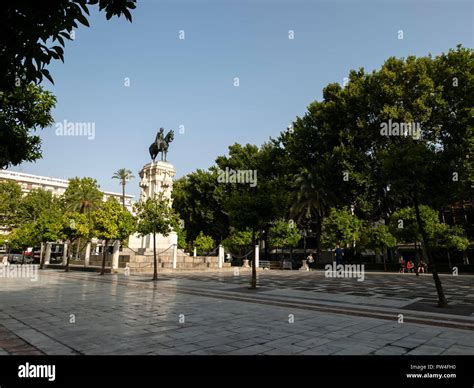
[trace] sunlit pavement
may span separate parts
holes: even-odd
[[[436,292],[431,275],[366,273],[363,282],[353,278],[326,278],[322,271],[259,271],[259,289],[249,291],[250,272],[210,272],[160,273],[158,282],[150,282],[150,276],[100,275],[94,273],[47,271],[40,271],[38,280],[5,278],[0,279],[0,354],[200,354],[221,355],[287,354],[316,355],[341,354],[414,355],[461,354],[474,355],[474,276],[440,276],[451,307],[444,309],[436,308]]]

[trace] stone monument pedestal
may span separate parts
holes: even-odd
[[[170,200],[169,204],[171,207],[171,196],[173,184],[173,178],[176,173],[174,166],[168,162],[160,161],[152,162],[146,164],[139,173],[140,179],[140,201],[145,201],[149,198],[153,198],[157,196],[161,195],[165,198]],[[146,252],[153,251],[153,234],[140,237],[137,233],[129,237],[129,247],[135,251],[139,249]],[[156,247],[157,251],[162,251],[177,243],[177,236],[176,232],[171,232],[167,237],[160,234],[156,234]]]

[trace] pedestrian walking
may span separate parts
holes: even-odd
[[[314,265],[314,263],[315,261],[312,253],[310,253],[307,258],[307,262],[310,270],[312,270]]]
[[[336,263],[336,265],[343,264],[344,258],[344,252],[342,248],[341,248],[339,244],[337,244],[335,249],[334,251],[334,255]]]

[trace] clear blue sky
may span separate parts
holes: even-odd
[[[17,171],[61,178],[88,176],[96,178],[103,190],[120,191],[119,183],[110,177],[121,166],[132,170],[136,176],[143,165],[149,161],[148,148],[159,128],[175,129],[176,135],[170,149],[169,161],[175,165],[178,177],[200,168],[207,168],[235,142],[261,144],[271,136],[275,137],[297,117],[303,115],[310,102],[320,98],[323,87],[331,82],[341,82],[351,69],[363,67],[367,70],[378,68],[390,56],[440,54],[460,43],[467,47],[473,47],[473,6],[469,2],[416,0],[410,1],[268,1],[140,0],[133,14],[133,23],[127,23],[124,18],[106,21],[104,13],[91,12],[91,28],[79,27],[74,42],[66,42],[65,63],[55,62],[50,69],[56,85],[44,81],[44,86],[55,94],[58,100],[54,113],[55,122],[96,122],[96,139],[56,136],[54,127],[42,131],[43,159],[12,168]],[[134,179],[126,191],[138,196],[138,179]],[[240,78],[240,87],[233,87],[234,76]],[[185,40],[178,40],[179,30],[185,30]],[[288,30],[294,30],[294,40],[288,40]],[[185,134],[178,134],[179,125],[185,125]],[[398,40],[398,30],[403,30],[404,40]],[[130,78],[130,87],[123,86],[125,77]]]

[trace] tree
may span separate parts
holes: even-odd
[[[467,252],[466,251],[469,245],[469,240],[465,236],[463,229],[459,226],[450,226],[444,223],[440,223],[435,233],[435,242],[434,246],[439,249],[446,253],[450,270],[452,270],[451,256],[450,252],[462,252],[464,257],[464,263],[466,263]]]
[[[211,236],[204,235],[201,230],[201,232],[200,233],[194,241],[193,243],[194,247],[196,247],[198,254],[199,255],[203,255],[207,254],[214,248],[215,244],[215,243]]]
[[[8,243],[10,248],[14,250],[20,250],[23,252],[26,247],[35,246],[39,242],[37,234],[35,232],[35,225],[31,223],[27,223],[13,229],[9,236]]]
[[[137,203],[135,206],[137,221],[137,230],[139,235],[144,236],[151,233],[153,236],[154,273],[153,278],[154,281],[158,280],[157,269],[156,238],[156,232],[164,236],[168,236],[179,223],[179,218],[175,211],[170,207],[169,200],[160,195],[155,198],[149,198],[145,201]]]
[[[49,92],[38,86],[28,84],[26,85],[17,87],[9,91],[0,89],[0,168],[6,168],[12,165],[18,165],[25,161],[34,161],[41,158],[41,140],[39,136],[31,133],[43,129],[52,125],[54,121],[51,112],[56,103],[56,98]]]
[[[322,244],[327,248],[333,248],[338,244],[342,246],[353,246],[360,239],[361,225],[361,221],[346,208],[340,209],[332,208],[328,217],[324,221],[322,228]]]
[[[65,207],[67,211],[79,212],[81,214],[85,214],[89,223],[89,225],[91,221],[90,217],[91,211],[97,210],[102,202],[103,194],[100,190],[96,180],[89,177],[82,178],[76,177],[69,179],[68,186],[64,194]],[[76,254],[78,255],[81,250],[81,241],[80,237],[77,241]]]
[[[229,216],[229,226],[242,230],[248,228],[252,229],[252,243],[257,244],[257,236],[267,229],[273,219],[284,216],[287,211],[288,196],[280,182],[280,177],[277,173],[279,165],[279,159],[280,151],[273,142],[269,142],[260,147],[249,144],[243,146],[237,143],[229,147],[229,155],[217,157],[216,162],[221,178],[225,171],[234,171],[253,175],[251,180],[239,183],[225,182],[220,182],[224,193],[223,210]],[[251,289],[257,289],[256,261],[252,259],[252,266]]]
[[[230,228],[230,234],[222,241],[222,245],[229,251],[234,253],[238,253],[239,255],[243,255],[245,250],[251,249],[253,244],[252,239],[252,232],[249,228],[242,230],[238,230],[234,228]]]
[[[92,178],[88,177],[81,178],[80,177],[70,178],[68,186],[64,194],[64,199],[66,208],[71,211],[77,211],[82,214],[88,214],[93,210],[97,209],[102,202],[103,194],[100,190],[96,180]]]
[[[119,179],[122,186],[122,204],[124,209],[126,208],[125,203],[125,189],[127,182],[134,178],[134,177],[131,171],[124,168],[120,168],[122,169],[117,170],[112,177],[114,179]]]
[[[379,224],[374,226],[367,226],[363,227],[361,231],[361,235],[362,245],[366,247],[375,251],[376,257],[376,261],[378,261],[377,259],[382,253],[383,257],[384,270],[386,271],[386,262],[384,253],[387,248],[393,248],[397,246],[397,241],[395,237],[391,234],[387,225],[383,224]]]
[[[447,303],[431,252],[430,240],[420,213],[420,205],[427,205],[439,210],[463,199],[467,199],[472,186],[473,168],[472,152],[473,140],[473,128],[470,123],[472,111],[473,85],[474,50],[459,47],[437,57],[427,57],[389,58],[380,69],[366,75],[363,68],[349,73],[349,81],[344,88],[336,84],[329,84],[323,91],[323,101],[311,104],[306,115],[294,122],[294,133],[282,135],[281,140],[298,167],[317,166],[321,173],[325,187],[334,193],[339,206],[352,205],[359,216],[372,221],[383,219],[387,220],[396,207],[413,206],[423,245],[431,267],[438,296],[438,305],[444,307]],[[409,124],[420,131],[410,134],[403,130],[387,131],[393,122],[396,129]]]
[[[1,206],[11,207],[15,197],[17,202],[15,206],[17,210],[10,210],[14,215],[15,223],[16,227],[12,236],[13,245],[19,247],[34,246],[38,244],[43,244],[49,241],[55,241],[61,238],[60,229],[60,222],[62,215],[61,200],[54,197],[51,192],[40,189],[36,189],[31,191],[23,197],[21,197],[20,186],[12,181],[10,185],[0,184],[0,188],[4,188],[3,194],[7,194],[5,198],[0,198]],[[44,250],[42,250],[42,254],[40,258],[40,270],[44,265]]]
[[[64,60],[65,40],[72,40],[79,23],[88,26],[89,6],[99,4],[99,10],[105,10],[106,18],[123,15],[127,20],[131,21],[130,9],[134,9],[136,0],[58,0],[51,3],[25,2],[5,0],[0,11],[0,168],[4,168],[27,161],[34,161],[41,157],[41,139],[29,132],[50,126],[54,122],[51,113],[56,101],[55,96],[38,86],[44,77],[53,82],[48,67],[52,59]]]
[[[429,57],[416,58],[412,56],[405,59],[389,58],[379,70],[364,78],[362,83],[364,87],[360,89],[360,102],[364,102],[366,116],[359,120],[360,126],[353,133],[355,143],[361,142],[377,163],[372,172],[366,171],[369,176],[377,172],[380,181],[385,185],[390,185],[392,196],[414,207],[416,220],[437,291],[439,307],[445,307],[447,302],[431,251],[432,246],[421,212],[421,205],[427,205],[439,210],[467,196],[472,184],[470,180],[472,176],[472,125],[469,125],[472,108],[468,102],[472,97],[474,81],[472,77],[474,51],[458,46],[456,50],[452,50],[435,58]],[[382,131],[393,123],[413,125],[419,127],[418,136],[412,136],[398,131],[391,135]]]
[[[36,222],[42,213],[53,206],[53,202],[57,202],[52,193],[43,189],[34,189],[25,195],[21,200],[18,208],[17,221],[20,225],[21,224],[32,222]]]
[[[463,252],[468,248],[469,241],[464,235],[464,230],[459,226],[450,226],[440,221],[438,216],[438,212],[428,206],[420,205],[420,216],[422,220],[430,246],[442,250],[447,256],[450,269],[451,265],[450,251],[459,252]],[[414,243],[416,248],[418,243],[421,241],[422,252],[425,259],[427,255],[422,238],[421,232],[416,219],[416,212],[414,208],[408,207],[397,211],[393,214],[390,223],[390,230],[402,241],[408,243]]]
[[[212,236],[216,240],[222,240],[228,233],[228,217],[225,213],[223,204],[225,199],[222,185],[218,184],[217,179],[218,175],[215,168],[208,171],[198,170],[187,175],[177,180],[173,184],[173,190],[172,194],[173,202],[172,206],[180,215],[184,222],[188,241],[192,242],[199,234],[202,229],[204,234]]]
[[[65,272],[69,272],[70,259],[72,255],[72,245],[75,241],[79,241],[82,237],[87,239],[90,237],[91,229],[91,224],[89,218],[85,214],[75,211],[68,211],[62,214],[60,229],[60,233],[63,237],[67,243],[66,258]]]
[[[9,181],[0,182],[0,224],[8,229],[13,227],[17,221],[18,210],[20,205],[22,194],[20,186],[15,182]]]
[[[393,213],[390,219],[389,225],[390,231],[397,239],[406,243],[417,243],[422,241],[422,237],[420,228],[417,222],[415,209],[412,207],[408,207],[397,210]],[[435,243],[436,233],[441,228],[441,223],[438,216],[438,212],[428,206],[422,205],[420,207],[420,214],[423,221],[424,227],[431,242],[433,245]]]
[[[0,234],[0,246],[2,246],[8,243],[10,236],[9,238],[9,234]]]
[[[124,209],[115,199],[111,197],[107,201],[102,203],[98,209],[91,213],[91,215],[93,230],[91,234],[100,239],[104,240],[102,263],[100,275],[105,275],[105,266],[108,247],[108,242],[118,240],[122,241],[126,239],[135,231],[136,227],[135,220],[128,210]]]
[[[185,229],[179,225],[178,224],[175,230],[177,234],[177,244],[179,249],[185,249],[188,247],[187,242],[187,233]]]
[[[270,229],[269,232],[268,240],[271,246],[277,248],[293,248],[297,246],[299,241],[301,238],[300,230],[298,229],[293,221],[289,222],[283,219],[278,219]]]
[[[52,59],[64,61],[64,55],[65,40],[74,40],[74,29],[78,28],[78,23],[88,27],[89,6],[98,4],[100,11],[104,10],[107,18],[123,15],[130,22],[132,18],[129,10],[135,8],[136,0],[59,0],[52,3],[35,3],[7,0],[2,6],[0,17],[0,75],[0,90],[11,89],[15,87],[18,79],[27,84],[31,82],[38,83],[42,81],[43,76],[53,82],[52,78],[47,68]]]
[[[38,237],[38,241],[44,245],[45,243],[63,239],[62,231],[62,210],[60,200],[53,198],[49,206],[42,209],[38,217],[35,222],[35,233]],[[45,250],[43,249],[41,253],[40,262],[40,269],[44,268],[45,256]]]
[[[469,241],[464,235],[464,231],[458,226],[449,227],[448,225],[442,223],[443,227],[438,232],[438,236],[439,246],[451,250],[458,252],[465,252],[469,245]]]
[[[315,169],[302,168],[299,174],[296,175],[294,180],[296,190],[293,195],[293,204],[290,209],[290,214],[295,217],[298,223],[306,225],[309,222],[314,221],[316,225],[317,258],[321,257],[321,238],[322,226],[324,219],[327,215],[331,204],[335,203],[332,193],[328,191],[326,187],[319,171]]]

